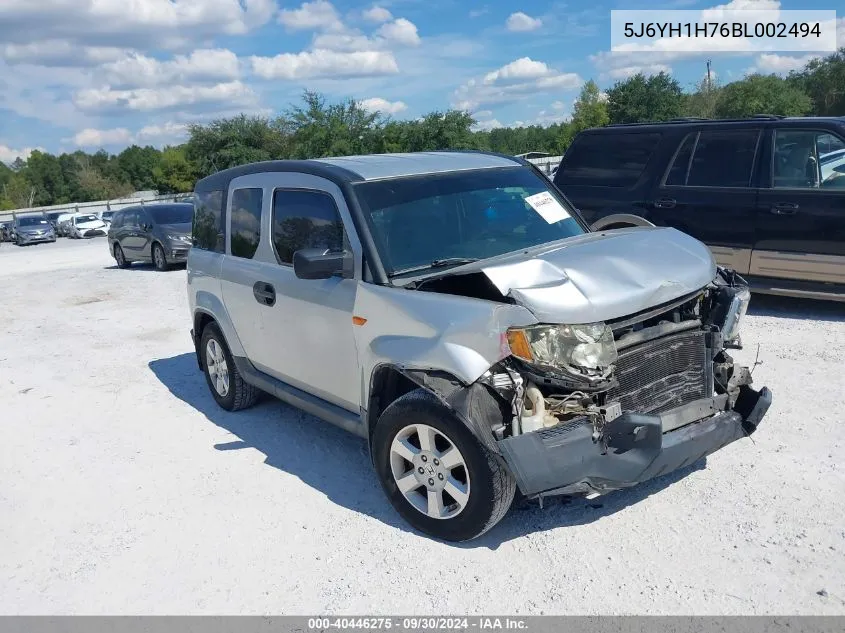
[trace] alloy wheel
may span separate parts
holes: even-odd
[[[209,376],[214,387],[219,396],[225,398],[228,394],[230,385],[228,368],[222,347],[214,338],[208,340],[206,347],[206,361]]]

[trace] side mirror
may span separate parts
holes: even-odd
[[[845,164],[844,164],[834,167],[833,170],[835,172],[845,174]]]
[[[318,248],[310,248],[296,251],[293,256],[293,266],[295,275],[301,279],[327,279],[337,275],[347,278],[351,277],[353,273],[353,262],[352,253],[347,251],[329,251]]]

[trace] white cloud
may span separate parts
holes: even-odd
[[[508,30],[514,32],[526,32],[536,30],[542,26],[542,19],[534,18],[522,12],[514,12],[507,18],[506,25]]]
[[[337,11],[331,3],[325,0],[315,0],[311,2],[304,2],[298,9],[288,10],[282,10],[279,15],[278,21],[291,30],[317,30],[321,29],[332,30],[341,29],[343,26]]]
[[[645,64],[643,65],[637,65],[623,66],[611,69],[601,75],[602,79],[624,80],[638,74],[642,74],[648,76],[658,74],[661,72],[671,73],[672,68],[664,64]]]
[[[131,54],[117,61],[105,64],[102,69],[111,86],[153,87],[168,84],[191,82],[215,82],[235,80],[241,75],[238,58],[232,51],[225,49],[199,49],[187,55],[178,55],[167,61],[162,61],[139,54]]]
[[[401,101],[397,101],[391,102],[385,99],[377,97],[361,100],[360,105],[366,110],[373,112],[378,112],[389,115],[397,114],[406,110],[408,105]]]
[[[523,57],[485,75],[484,82],[490,84],[497,82],[514,81],[536,78],[546,76],[550,73],[550,69],[545,63],[533,60],[528,57]]]
[[[481,79],[471,79],[456,90],[452,100],[455,108],[472,111],[483,105],[512,102],[522,99],[529,95],[541,94],[552,91],[564,91],[577,89],[583,84],[583,80],[577,73],[565,73],[551,68],[546,64],[527,57],[523,57],[486,74]]]
[[[26,161],[34,150],[44,151],[41,147],[33,148],[28,148],[14,149],[4,144],[0,143],[0,162],[11,164],[18,158],[20,158]]]
[[[254,56],[250,57],[253,73],[264,79],[282,79],[293,80],[311,78],[361,77],[394,74],[399,72],[398,66],[392,53],[385,51],[360,51],[344,53],[323,49],[296,53],[284,53],[271,58]]]
[[[187,132],[187,127],[182,124],[170,122],[161,125],[152,125],[143,127],[135,135],[128,129],[123,127],[103,130],[91,128],[87,128],[82,130],[69,139],[63,139],[63,142],[69,142],[80,148],[98,148],[118,146],[126,146],[134,144],[146,145],[150,144],[159,146],[183,140]]]
[[[415,46],[420,43],[420,39],[416,25],[404,18],[398,18],[392,22],[386,23],[379,28],[376,34],[389,42],[410,46]]]
[[[477,121],[473,128],[474,130],[479,131],[489,131],[493,129],[500,128],[504,127],[499,120],[493,118]]]
[[[758,56],[753,67],[748,69],[747,73],[780,74],[785,74],[793,70],[798,70],[804,67],[808,62],[816,57],[815,55],[808,55],[796,57],[787,55],[771,54],[766,53]]]
[[[32,33],[37,33],[40,41],[64,40],[79,46],[99,46],[129,48],[151,47],[172,48],[219,34],[243,34],[266,23],[278,9],[274,0],[40,0],[3,0],[0,4],[0,42],[26,44],[32,42]]]
[[[249,105],[255,102],[255,95],[251,89],[239,80],[207,86],[195,85],[172,85],[155,88],[143,88],[124,90],[114,90],[110,86],[80,90],[73,95],[73,103],[81,110],[87,112],[152,111],[215,103],[231,106],[238,104]]]
[[[363,12],[363,18],[369,22],[378,23],[386,22],[391,20],[393,16],[392,16],[391,12],[384,8],[379,6],[374,6]]]
[[[0,56],[9,62],[17,64],[28,63],[59,67],[89,67],[116,60],[125,55],[127,51],[119,47],[97,46],[78,46],[66,40],[41,40],[24,44],[5,44],[0,50]]]

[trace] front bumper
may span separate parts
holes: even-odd
[[[40,235],[35,235],[22,233],[18,233],[18,241],[22,244],[30,244],[50,242],[56,241],[56,237],[54,233],[47,233]]]
[[[190,243],[170,243],[167,249],[166,255],[169,262],[176,263],[180,263],[187,262],[188,253],[191,247]]]
[[[632,486],[691,464],[729,444],[753,433],[771,405],[772,392],[764,386],[759,392],[745,385],[733,410],[724,410],[672,431],[663,434],[664,421],[677,414],[673,410],[661,415],[647,415],[626,413],[607,425],[607,451],[592,438],[593,425],[582,423],[564,423],[551,428],[504,439],[498,443],[505,460],[516,479],[520,490],[525,496],[567,495],[603,493]]]

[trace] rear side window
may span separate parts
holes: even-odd
[[[320,248],[330,251],[342,251],[345,246],[345,235],[342,222],[333,198],[326,193],[302,190],[276,190],[273,197],[272,238],[279,263],[292,264],[294,251],[307,248]]]
[[[557,184],[565,184],[616,187],[632,187],[643,173],[661,137],[660,133],[626,133],[618,134],[602,133],[600,134],[585,134],[579,137],[566,153],[556,179]]]
[[[686,181],[675,183],[690,186],[713,187],[750,187],[760,130],[756,129],[745,129],[743,130],[717,130],[700,132],[694,147]]]
[[[698,133],[691,133],[686,136],[679,147],[668,173],[666,180],[666,185],[672,186],[677,185],[685,185],[687,180],[690,166],[690,161],[695,144],[698,137]]]
[[[245,188],[235,190],[232,195],[231,210],[231,255],[248,259],[253,258],[258,248],[260,237],[261,215],[263,196],[262,188]]]
[[[202,249],[221,253],[225,252],[224,196],[222,190],[197,192],[193,220],[192,233],[194,240],[194,247]]]

